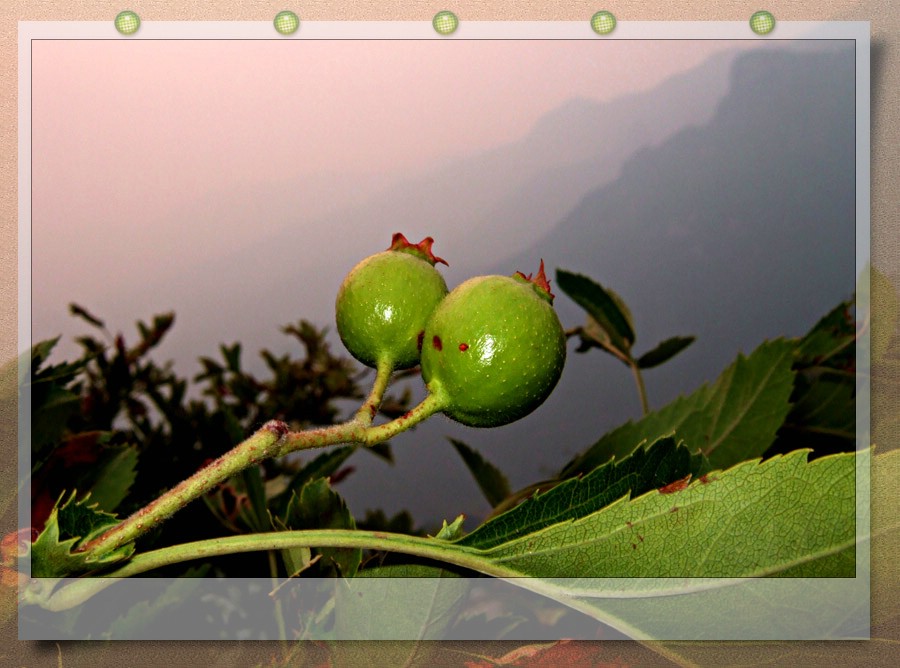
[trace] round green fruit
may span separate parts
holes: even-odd
[[[456,421],[473,427],[490,427],[508,424],[532,412],[548,397],[560,378],[566,357],[566,336],[554,309],[542,262],[537,279],[518,273],[514,276],[487,276],[472,278],[456,287],[435,309],[425,329],[421,360],[423,380],[443,412]]]
[[[448,292],[445,281],[435,267],[436,262],[448,263],[431,252],[433,240],[430,236],[418,244],[410,244],[402,234],[398,233],[393,236],[391,248],[364,259],[351,270],[340,287],[336,301],[336,319],[339,336],[348,350],[357,360],[370,367],[388,366],[393,369],[411,368],[419,363],[420,347],[426,322],[431,313]]]

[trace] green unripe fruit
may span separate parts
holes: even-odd
[[[403,369],[415,366],[419,363],[420,346],[426,321],[436,306],[448,293],[446,283],[435,267],[436,262],[447,263],[431,253],[433,239],[429,237],[416,245],[410,244],[402,234],[396,233],[389,249],[366,258],[351,270],[340,287],[336,301],[336,319],[339,336],[348,350],[357,360],[370,367],[386,365],[394,369]]]
[[[548,397],[560,378],[566,355],[566,336],[554,309],[542,263],[538,276],[534,280],[519,273],[512,277],[486,276],[469,279],[453,290],[434,311],[425,329],[421,360],[423,380],[446,416],[469,426],[490,427],[508,424],[532,412]]]

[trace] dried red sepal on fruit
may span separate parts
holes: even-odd
[[[550,283],[545,273],[544,264],[543,260],[541,259],[538,274],[532,278],[532,274],[525,275],[523,272],[517,271],[513,277],[535,285],[536,293],[549,300],[552,305],[555,295],[550,292]]]
[[[417,244],[413,244],[407,240],[405,236],[398,232],[393,235],[391,245],[388,250],[404,252],[410,253],[427,261],[434,266],[437,262],[450,266],[445,260],[433,254],[432,249],[434,241],[433,237],[427,237]]]

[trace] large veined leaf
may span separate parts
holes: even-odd
[[[761,462],[756,460],[630,499],[624,498],[595,512],[529,530],[486,550],[442,541],[433,557],[500,578],[573,607],[636,638],[802,638],[852,635],[867,607],[866,544],[857,542],[856,515],[866,491],[856,487],[858,470],[866,470],[869,452],[837,454],[807,462],[805,450]],[[408,600],[402,589],[383,590],[381,614],[390,619],[392,599]],[[529,514],[540,517],[540,498]]]
[[[553,524],[483,551],[480,556],[500,571],[543,578],[742,577],[780,575],[799,577],[848,577],[854,574],[855,514],[855,457],[849,453],[806,462],[807,451],[799,451],[762,462],[755,460],[744,462],[724,472],[715,472],[693,482],[681,489],[654,491],[632,500],[625,498],[583,518]]]
[[[624,457],[636,449],[640,444],[673,433],[692,450],[699,449],[708,457],[713,468],[724,468],[744,460],[760,456],[767,450],[789,411],[794,375],[792,368],[794,343],[783,338],[763,343],[748,356],[741,356],[721,374],[713,385],[704,385],[692,394],[677,399],[663,408],[635,422],[629,422],[603,436],[600,440],[566,466],[558,477],[565,478],[589,471],[613,457]]]

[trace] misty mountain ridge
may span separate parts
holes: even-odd
[[[652,407],[658,407],[714,378],[742,351],[748,353],[766,338],[802,335],[840,301],[851,297],[855,286],[855,62],[853,50],[840,48],[812,53],[776,49],[743,54],[734,61],[730,89],[707,126],[682,129],[658,147],[641,149],[624,164],[619,179],[586,195],[556,227],[513,261],[520,264],[543,256],[552,282],[556,267],[585,274],[620,294],[632,310],[638,337],[634,353],[641,354],[669,336],[695,334],[698,340],[681,355],[660,368],[648,370],[645,378]],[[638,415],[634,386],[625,366],[596,349],[584,355],[571,353],[560,385],[539,413],[505,429],[501,439],[513,443],[540,439],[586,447],[604,431]],[[585,313],[558,289],[555,304],[565,328],[584,323]]]

